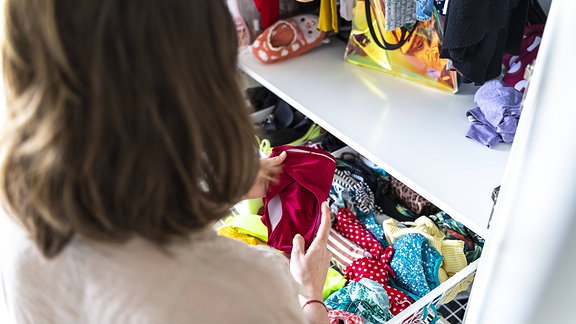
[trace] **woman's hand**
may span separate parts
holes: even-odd
[[[270,158],[264,158],[260,160],[260,169],[254,184],[247,194],[245,195],[244,199],[251,199],[264,197],[267,193],[270,181],[274,181],[275,177],[282,172],[283,163],[287,156],[286,152],[282,152],[280,155]]]
[[[330,260],[332,256],[327,247],[328,238],[331,225],[331,211],[326,201],[321,205],[322,215],[321,222],[316,236],[305,253],[305,242],[303,237],[297,233],[293,240],[293,248],[291,253],[290,268],[292,274],[294,278],[304,289],[308,295],[307,298],[312,299],[323,300],[322,293],[326,278]]]

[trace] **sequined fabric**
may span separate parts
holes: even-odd
[[[393,245],[395,252],[390,263],[390,265],[396,274],[394,281],[399,287],[409,292],[414,296],[421,298],[439,285],[438,272],[442,261],[442,257],[438,251],[428,243],[428,241],[422,234],[412,233],[401,236]]]

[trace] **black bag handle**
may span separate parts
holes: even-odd
[[[404,45],[410,38],[418,23],[418,22],[414,23],[410,30],[405,27],[400,27],[402,32],[399,42],[395,44],[388,43],[383,36],[382,38],[384,45],[380,42],[377,36],[372,23],[371,4],[370,0],[365,0],[365,12],[368,25],[370,33],[375,43],[381,48],[387,50],[394,50],[398,49]]]

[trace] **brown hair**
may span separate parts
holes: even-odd
[[[7,209],[25,226],[45,256],[55,257],[75,234],[95,240],[109,242],[122,242],[136,234],[162,246],[178,237],[182,238],[221,217],[253,184],[259,166],[254,129],[240,88],[237,67],[237,38],[233,23],[223,0],[196,1],[184,0],[143,1],[91,0],[6,0],[2,61],[8,99],[7,132],[4,137],[0,192]]]

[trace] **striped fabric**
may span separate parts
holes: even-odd
[[[349,240],[340,234],[334,229],[330,229],[327,246],[329,251],[332,253],[332,260],[337,267],[344,273],[347,266],[349,266],[355,260],[364,257],[371,257],[370,253],[366,251],[361,247],[355,243]]]
[[[375,213],[381,214],[383,213],[380,207],[375,204],[375,198],[374,194],[368,185],[360,176],[352,174],[349,170],[340,170],[337,168],[334,174],[331,192],[330,193],[331,197],[338,203],[338,208],[347,208],[352,210],[353,212],[366,214]]]
[[[441,254],[442,254],[444,261],[444,267],[446,272],[450,277],[452,276],[467,266],[467,259],[462,257],[462,252],[464,249],[464,241],[460,240],[444,240],[443,242]]]

